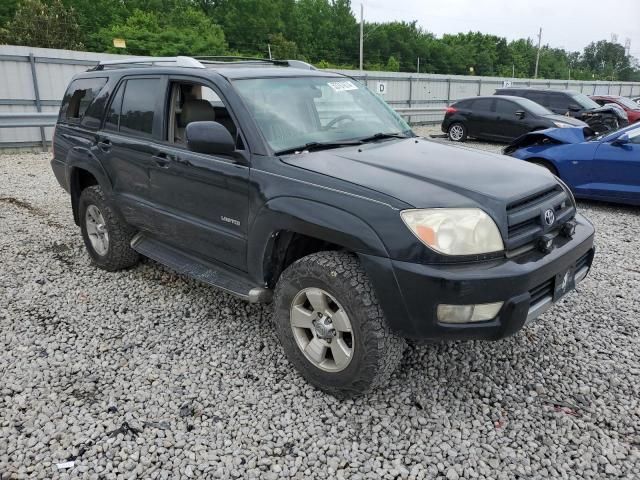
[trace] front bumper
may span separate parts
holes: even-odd
[[[398,335],[414,340],[463,339],[499,339],[513,334],[550,308],[553,302],[555,276],[571,269],[576,284],[585,278],[589,271],[594,257],[594,228],[585,218],[578,214],[575,234],[571,239],[556,237],[553,251],[547,254],[537,251],[531,251],[511,259],[504,258],[493,261],[459,264],[426,265],[363,255],[359,256],[371,279],[390,326]],[[438,322],[436,311],[439,304],[463,305],[492,303],[501,301],[505,303],[495,319],[479,323],[447,324]]]

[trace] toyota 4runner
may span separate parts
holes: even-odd
[[[60,184],[70,193],[72,211],[92,262],[108,272],[134,266],[141,255],[252,302],[273,302],[273,323],[288,359],[310,383],[332,394],[350,396],[385,383],[398,365],[407,341],[454,339],[498,339],[513,334],[538,317],[588,275],[594,254],[594,228],[577,210],[569,188],[543,168],[492,154],[442,144],[416,137],[407,124],[377,96],[355,80],[292,61],[177,57],[173,58],[141,58],[103,63],[73,78],[64,97],[54,136],[53,170]]]

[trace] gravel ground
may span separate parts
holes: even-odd
[[[48,154],[0,155],[0,478],[297,478],[301,479],[536,478],[640,478],[640,364],[639,360],[640,268],[637,234],[640,229],[639,209],[592,203],[579,205],[598,227],[598,253],[594,269],[578,290],[518,335],[499,342],[457,342],[410,349],[388,388],[344,403],[311,388],[288,366],[269,322],[270,308],[249,305],[147,261],[126,272],[106,273],[91,266],[72,218],[69,201],[50,171]],[[73,467],[59,469],[57,464],[73,460]],[[419,129],[421,134],[438,129]]]

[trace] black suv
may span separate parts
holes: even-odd
[[[520,96],[531,100],[547,108],[557,114],[576,118],[587,123],[595,133],[602,133],[618,129],[621,121],[625,120],[615,108],[599,105],[587,96],[577,91],[512,87],[496,89],[495,95]]]
[[[196,59],[181,57],[107,62],[74,78],[65,94],[54,136],[53,170],[60,184],[70,192],[72,212],[93,263],[109,272],[133,266],[142,255],[252,302],[273,302],[273,321],[286,355],[307,380],[323,390],[345,397],[386,382],[400,361],[407,340],[450,339],[498,339],[514,333],[539,316],[587,275],[594,255],[592,225],[578,213],[569,189],[545,169],[497,155],[448,146],[416,137],[405,122],[379,98],[353,79],[284,61]]]
[[[511,141],[520,136],[531,131],[549,128],[560,128],[578,126],[588,126],[583,122],[573,118],[555,114],[539,104],[525,98],[513,96],[498,97],[494,96],[479,96],[458,101],[447,108],[441,127],[442,131],[447,133],[449,140],[463,142],[469,136],[481,139],[499,141]]]

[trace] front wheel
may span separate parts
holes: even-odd
[[[466,141],[467,137],[467,129],[465,125],[461,123],[454,123],[450,125],[447,133],[450,140],[456,142],[462,142]]]
[[[370,389],[385,384],[400,362],[406,345],[404,339],[396,336],[390,331],[371,285],[357,258],[353,255],[342,252],[320,252],[300,259],[286,269],[276,287],[274,302],[274,321],[278,337],[289,360],[308,382],[320,389],[336,396],[349,397],[364,393]]]

